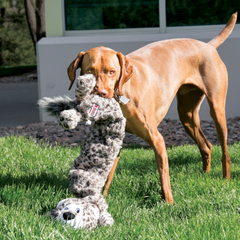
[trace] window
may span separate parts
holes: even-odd
[[[158,33],[161,25],[161,32],[165,32],[166,27],[190,26],[220,24],[225,24],[233,13],[237,11],[240,13],[240,0],[200,0],[196,1],[190,0],[64,0],[65,18],[65,31],[101,30],[122,29],[156,29]],[[240,23],[240,17],[238,17],[238,23]],[[169,30],[175,28],[168,28]]]
[[[166,0],[167,18],[167,26],[186,26],[203,25],[222,24],[226,24],[229,19],[231,15],[237,11],[240,13],[240,0],[202,0],[198,1],[186,0]],[[240,22],[240,18],[238,16],[238,22]]]
[[[92,0],[65,0],[65,11],[66,19],[65,17],[66,30],[87,30],[110,29],[135,28],[140,28],[159,27],[159,0]]]

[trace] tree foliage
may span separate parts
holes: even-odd
[[[15,65],[24,64],[36,64],[36,58],[34,52],[34,47],[32,43],[30,34],[28,29],[23,2],[23,1],[19,0],[14,7],[9,4],[6,6],[4,16],[5,17],[1,16],[0,29],[0,65],[3,66]]]
[[[1,15],[0,22],[0,65],[5,66],[11,65],[28,64],[36,64],[36,59],[35,55],[36,51],[36,44],[41,38],[46,36],[45,25],[45,15],[44,0],[0,0]]]
[[[43,0],[38,0],[32,1],[34,0],[24,0],[24,2],[26,17],[28,24],[33,43],[34,45],[35,51],[36,53],[36,44],[41,38],[46,36],[45,17],[45,1]]]

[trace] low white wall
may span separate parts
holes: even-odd
[[[70,37],[49,37],[41,39],[37,45],[38,83],[39,95],[39,99],[46,96],[49,97],[66,94],[74,98],[74,86],[69,92],[68,89],[70,82],[67,76],[67,68],[72,61],[77,56],[80,51],[86,51],[94,47],[101,46],[109,47],[124,54],[127,54],[149,43],[166,39],[177,38],[192,38],[207,42],[218,35],[219,31],[213,32],[176,33],[135,35],[121,35]],[[240,29],[236,29],[218,50],[221,57],[227,67],[229,75],[229,86],[226,107],[226,112],[227,118],[232,118],[240,115],[240,42]],[[205,99],[200,110],[200,116],[201,120],[210,120],[209,109]],[[178,119],[176,104],[176,100],[175,98],[165,118]],[[50,117],[44,112],[40,110],[40,118],[42,122],[55,120],[54,118]],[[77,75],[79,75],[79,71],[78,69]]]

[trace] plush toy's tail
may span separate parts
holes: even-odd
[[[55,97],[51,98],[45,97],[41,99],[38,101],[38,105],[47,112],[48,112],[50,116],[59,117],[61,112],[65,110],[68,110],[76,107],[77,103],[73,100],[71,99],[67,96],[57,96],[59,97]]]

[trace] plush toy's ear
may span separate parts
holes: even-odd
[[[52,218],[57,218],[60,213],[60,212],[57,208],[52,210],[48,212],[47,211],[47,216],[51,217]]]
[[[70,86],[68,90],[70,90],[75,80],[76,76],[76,70],[81,67],[82,59],[85,53],[86,52],[80,52],[76,58],[69,66],[67,70],[68,72],[68,76],[71,82]]]
[[[58,203],[56,208],[58,209],[67,199],[63,199],[65,200],[62,200]]]
[[[121,69],[121,73],[119,81],[119,90],[120,94],[122,92],[122,88],[125,83],[130,79],[133,73],[133,66],[130,60],[120,52],[117,52],[117,57],[118,57]]]
[[[59,207],[68,199],[63,199],[65,200],[61,200],[57,205],[56,208],[48,212],[47,211],[47,216],[48,216],[52,218],[57,218],[61,211],[60,212]]]

